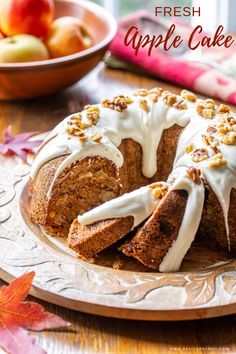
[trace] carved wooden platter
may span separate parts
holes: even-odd
[[[88,263],[78,259],[61,241],[44,235],[42,231],[35,225],[31,223],[27,213],[29,200],[27,188],[30,167],[15,158],[0,158],[0,277],[8,282],[26,272],[35,270],[36,274],[31,294],[41,299],[72,309],[89,313],[121,318],[148,320],[182,320],[215,317],[236,313],[236,260],[224,260],[220,254],[209,251],[199,244],[195,244],[188,253],[183,264],[180,272],[166,274],[155,272],[151,272],[112,250],[103,253],[94,264]],[[123,269],[116,269],[118,264]]]

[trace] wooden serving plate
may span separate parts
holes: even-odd
[[[182,320],[215,317],[236,313],[236,260],[224,260],[221,255],[205,249],[203,245],[195,244],[185,258],[180,272],[164,274],[150,271],[125,257],[118,259],[118,253],[112,249],[101,254],[93,265],[78,259],[60,240],[45,236],[39,228],[30,221],[28,214],[29,197],[27,187],[30,167],[15,158],[0,158],[0,277],[8,282],[26,272],[35,270],[36,274],[31,294],[43,300],[75,310],[112,317],[145,320]],[[118,265],[123,269],[116,269]]]

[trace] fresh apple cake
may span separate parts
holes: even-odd
[[[131,95],[102,100],[100,104],[86,106],[82,112],[71,115],[61,122],[50,134],[38,151],[32,166],[29,184],[31,193],[30,213],[33,221],[43,227],[49,234],[66,238],[69,246],[83,259],[90,260],[103,250],[119,241],[119,250],[127,256],[133,257],[149,268],[165,272],[177,271],[184,257],[196,236],[203,237],[206,244],[219,250],[230,257],[236,255],[236,117],[225,104],[217,106],[212,99],[200,100],[191,92],[183,90],[179,96],[157,87],[149,90],[141,89]]]

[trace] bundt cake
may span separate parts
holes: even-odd
[[[68,246],[75,250],[80,257],[89,260],[103,250],[119,241],[119,250],[127,256],[131,256],[150,268],[164,272],[177,271],[196,235],[203,238],[206,244],[219,250],[229,256],[236,256],[236,117],[225,104],[217,106],[212,99],[200,100],[191,92],[183,90],[179,96],[157,87],[150,90],[142,89],[129,96],[121,96],[102,100],[100,104],[86,106],[82,112],[69,116],[54,129],[40,148],[32,165],[29,186],[31,192],[30,215],[33,222],[40,225],[51,235],[67,238]]]

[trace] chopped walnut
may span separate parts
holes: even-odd
[[[85,135],[84,134],[83,130],[76,125],[70,125],[66,128],[66,132],[70,135],[79,136]]]
[[[230,107],[224,104],[221,104],[219,107],[219,112],[222,113],[229,113],[230,111]]]
[[[199,103],[196,107],[197,113],[201,116],[206,119],[213,119],[216,113],[215,108],[214,101],[209,99],[203,102]]]
[[[208,126],[207,129],[207,133],[212,134],[216,133],[217,131],[217,129],[213,126]]]
[[[133,100],[131,99],[132,98],[127,96],[125,99],[126,100],[126,104],[132,104],[133,102]]]
[[[102,137],[99,133],[95,132],[93,135],[92,141],[96,143],[99,143],[102,139]]]
[[[219,154],[214,155],[209,162],[209,167],[211,167],[215,168],[220,167],[227,164],[227,163],[226,159],[223,158],[221,153],[217,153]]]
[[[200,103],[196,106],[196,110],[198,114],[202,116],[202,113],[205,106],[204,105],[202,101],[201,103]]]
[[[191,92],[187,90],[182,90],[181,92],[181,96],[184,100],[185,99],[190,102],[196,102],[197,98],[197,96]]]
[[[88,141],[88,139],[86,135],[82,136],[79,137],[80,142],[82,142],[83,143]]]
[[[215,110],[210,108],[206,108],[204,109],[203,109],[202,113],[202,117],[206,119],[213,119],[215,115]]]
[[[193,167],[188,168],[187,173],[190,178],[198,185],[202,184],[201,183],[201,170],[196,168],[192,166]]]
[[[221,137],[220,142],[226,145],[236,145],[236,133],[234,132],[232,133],[230,133]]]
[[[195,148],[196,147],[192,144],[190,144],[186,146],[184,150],[186,154],[190,154]]]
[[[167,105],[171,107],[172,106],[176,103],[177,99],[177,96],[168,91],[163,91],[161,97],[162,95],[163,100]]]
[[[211,108],[214,108],[215,106],[215,101],[213,99],[207,98],[209,99],[205,99],[204,103],[205,101],[205,104],[211,104],[212,105]]]
[[[72,134],[73,135],[81,137],[85,135],[83,131],[78,129],[79,130],[74,130]]]
[[[223,122],[219,122],[219,124],[218,122],[216,126],[217,130],[217,134],[220,135],[224,135],[228,133],[226,132],[229,132],[232,128]]]
[[[127,105],[126,98],[123,96],[115,96],[112,101],[108,99],[105,99],[101,101],[102,106],[106,108],[109,108],[115,110],[119,112],[121,112],[127,109]]]
[[[223,121],[227,124],[231,126],[234,126],[236,123],[236,119],[229,114],[225,114],[223,118]]]
[[[163,185],[161,186],[157,186],[159,187],[154,188],[152,193],[155,198],[157,199],[161,199],[165,196],[168,191],[168,187]]]
[[[194,150],[191,157],[194,162],[198,163],[203,161],[209,158],[209,157],[207,149],[201,148],[202,149],[198,149]]]
[[[89,120],[92,125],[96,125],[98,122],[100,116],[100,112],[99,107],[95,106],[86,106],[85,108],[86,112],[86,116],[88,120]]]
[[[216,154],[220,152],[219,147],[218,149],[219,142],[216,138],[211,144],[210,146],[211,150],[213,150]]]
[[[163,187],[163,183],[161,182],[157,182],[148,186],[150,187],[148,188],[154,189],[159,187]]]
[[[148,113],[150,110],[150,108],[149,108],[147,100],[143,99],[139,100],[139,107],[143,110]]]
[[[147,89],[140,89],[134,92],[134,96],[142,96],[143,97],[148,96],[149,92]]]
[[[80,131],[86,129],[90,126],[89,125],[82,121],[82,115],[79,113],[76,114],[74,114],[67,123],[66,132],[71,135],[79,136],[84,133],[82,132]]]
[[[174,107],[177,109],[181,110],[185,110],[187,109],[187,105],[184,100],[180,100],[176,102],[173,106]]]
[[[157,103],[158,101],[158,95],[154,93],[149,93],[148,98],[149,96],[149,98],[153,103]]]
[[[82,116],[81,113],[77,113],[73,115],[72,115],[70,119],[72,121],[81,121],[82,120]]]
[[[205,145],[209,146],[210,145],[215,141],[216,141],[216,137],[215,139],[214,137],[210,135],[206,135],[202,134],[202,139]]]
[[[161,95],[163,91],[163,89],[159,87],[154,87],[156,88],[153,88],[149,90],[149,94],[154,94],[158,96],[158,97],[161,96]]]

